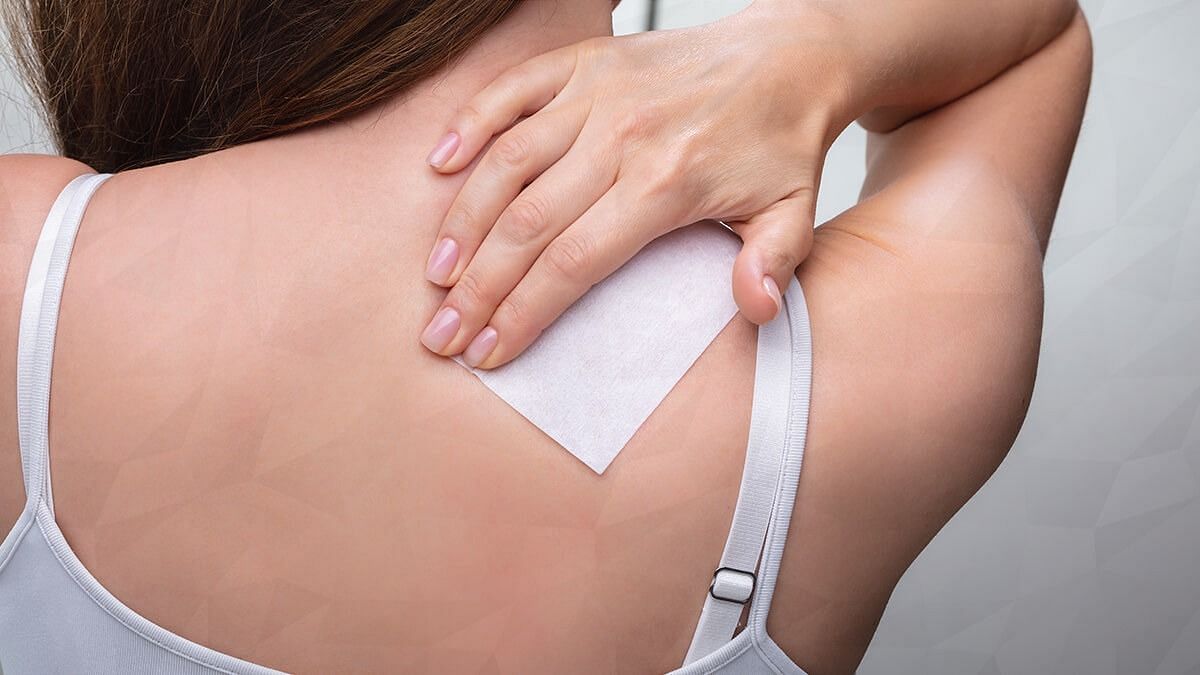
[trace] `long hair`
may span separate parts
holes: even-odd
[[[402,91],[446,65],[506,16],[521,0],[4,0],[14,54],[34,93],[43,106],[48,127],[61,153],[106,173],[190,157],[354,114]]]

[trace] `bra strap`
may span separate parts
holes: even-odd
[[[54,203],[44,223],[33,256],[25,287],[20,320],[17,355],[17,395],[19,440],[27,499],[30,506],[43,500],[52,511],[53,503],[49,475],[48,431],[51,371],[59,309],[65,276],[79,223],[93,193],[109,176],[105,174],[87,174],[73,179],[62,191]]]
[[[793,322],[788,316],[797,310],[785,299],[778,318],[759,328],[752,411],[742,481],[730,529],[720,564],[713,577],[692,642],[684,661],[685,665],[701,659],[730,641],[744,609],[757,596],[759,562],[777,497],[789,423],[794,352],[792,342]],[[789,291],[788,298],[799,297]]]
[[[779,486],[760,566],[758,588],[750,613],[748,628],[757,642],[767,637],[766,623],[772,602],[793,513],[805,451],[810,408],[813,363],[811,325],[806,301],[798,282],[793,282],[787,293],[790,311],[792,360],[790,413]],[[776,647],[763,651],[764,657],[776,660],[776,664],[784,673],[794,664]]]

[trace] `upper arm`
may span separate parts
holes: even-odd
[[[51,205],[64,186],[75,177],[91,171],[86,165],[66,158],[36,155],[0,155],[0,537],[19,516],[25,502],[16,425],[16,353],[20,311],[28,267],[42,224]]]
[[[1035,373],[1042,313],[1042,259],[1081,122],[1090,76],[1090,38],[1082,14],[1045,48],[973,94],[897,130],[871,139],[868,175],[861,204],[819,229],[807,280],[830,295],[831,339],[887,354],[888,362],[904,374],[897,382],[913,417],[928,418],[933,426],[903,427],[879,416],[880,432],[895,440],[910,432],[913,449],[926,446],[934,430],[957,448],[987,449],[1002,455],[1021,424]],[[883,364],[843,381],[868,382]],[[861,405],[887,406],[886,400],[863,400]]]
[[[799,271],[813,321],[814,368],[811,419],[805,463],[771,623],[774,638],[813,673],[850,671],[858,663],[895,583],[931,538],[991,475],[1011,445],[1023,421],[1036,373],[1042,321],[1042,255],[1079,127],[1090,71],[1090,47],[1081,17],[1052,44],[971,95],[871,141],[868,178],[861,203],[818,230],[812,254]]]
[[[1033,383],[1040,337],[1043,290],[1041,264],[1081,122],[1090,76],[1091,54],[1088,29],[1080,13],[1066,31],[1044,49],[973,94],[891,133],[872,137],[863,202],[819,230],[809,277],[836,297],[838,320],[831,329],[852,331],[841,338],[863,349],[873,339],[892,362],[904,363],[903,392],[915,415],[928,416],[934,427],[909,428],[914,449],[925,445],[935,429],[955,447],[988,450],[998,461],[1020,427]],[[882,417],[880,432],[897,439],[906,432]],[[870,316],[847,315],[847,298]],[[864,382],[874,379],[869,372],[858,372]]]
[[[995,198],[1009,200],[1024,210],[1023,217],[1044,250],[1076,142],[1091,80],[1092,55],[1090,34],[1083,13],[1077,12],[1065,31],[1043,49],[968,96],[913,121],[891,133],[870,135],[868,147],[868,175],[863,187],[864,198],[886,189],[892,194],[888,207],[906,210],[930,199],[922,190],[936,187],[966,162],[991,172],[996,184],[987,189],[957,190],[937,196],[939,201],[969,199],[980,205],[963,204],[962,209],[989,212],[987,200]]]

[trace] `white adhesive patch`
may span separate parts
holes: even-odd
[[[732,264],[741,244],[735,235],[714,223],[702,223],[677,230],[656,240],[612,276],[596,286],[567,311],[519,358],[493,371],[471,370],[487,387],[597,473],[603,473],[615,457],[737,311],[730,291]]]

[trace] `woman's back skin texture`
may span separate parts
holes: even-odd
[[[443,292],[424,282],[422,271],[432,238],[462,178],[437,176],[422,161],[449,114],[492,76],[532,54],[610,30],[609,3],[527,2],[450,69],[383,109],[338,123],[193,159],[117,175],[98,192],[82,224],[65,289],[54,372],[51,437],[57,518],[83,563],[121,600],[157,624],[214,649],[279,669],[302,672],[650,672],[680,665],[729,525],[741,473],[753,380],[755,329],[739,317],[720,335],[602,477],[595,475],[498,399],[461,367],[424,351],[417,336]],[[1069,73],[1087,69],[1087,35],[1081,19],[1049,47],[971,96],[888,135],[873,138],[865,203],[823,228],[800,274],[812,315],[815,369],[807,455],[769,629],[787,653],[814,675],[854,670],[895,584],[924,545],[996,468],[1020,427],[1035,374],[1041,315],[1041,257],[1085,93]],[[42,220],[62,185],[88,168],[64,158],[5,157],[0,169],[0,525],[13,523],[23,505],[14,409],[17,322],[25,274]]]

